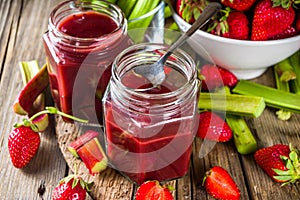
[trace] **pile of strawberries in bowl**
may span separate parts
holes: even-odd
[[[222,5],[222,9],[211,21],[208,25],[195,33],[189,43],[196,52],[204,48],[209,54],[216,64],[230,70],[240,79],[250,79],[260,76],[269,67],[288,57],[300,49],[300,0],[173,0],[173,17],[181,31],[186,31],[202,12],[205,7],[211,2],[218,2]]]

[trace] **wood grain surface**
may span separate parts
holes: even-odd
[[[114,170],[109,168],[99,175],[90,176],[85,167],[79,160],[72,157],[66,149],[67,145],[79,135],[79,129],[74,125],[65,123],[58,117],[51,117],[51,125],[45,132],[41,133],[41,144],[37,154],[27,167],[20,169],[14,168],[10,160],[7,145],[7,137],[12,130],[14,124],[21,121],[22,117],[13,113],[12,106],[22,87],[21,76],[18,65],[18,61],[38,60],[41,67],[45,62],[45,57],[42,40],[43,33],[47,30],[49,12],[62,0],[0,0],[0,120],[0,181],[0,199],[15,200],[30,200],[41,199],[50,200],[53,189],[60,179],[73,172],[74,163],[78,163],[80,172],[87,180],[95,182],[89,199],[104,200],[133,200],[136,187]],[[175,189],[173,193],[176,200],[213,200],[201,186],[201,180],[206,170],[215,165],[221,165],[232,175],[241,191],[242,199],[267,200],[299,200],[300,190],[299,186],[290,186],[280,187],[280,184],[273,182],[255,163],[252,155],[243,156],[238,154],[232,141],[227,143],[219,143],[213,147],[211,151],[205,151],[210,145],[197,138],[193,145],[193,154],[189,173],[183,178],[169,182]],[[289,121],[279,121],[275,114],[275,109],[267,108],[259,118],[254,119],[250,118],[246,119],[260,147],[264,147],[279,143],[289,144],[290,142],[300,148],[300,116],[295,114]],[[264,75],[253,81],[262,83],[274,87],[274,81],[271,68]],[[41,194],[37,192],[43,182],[46,190]],[[208,154],[199,158],[199,152]],[[51,98],[48,98],[48,104],[52,105]]]
[[[236,182],[241,192],[241,199],[269,200],[274,199],[295,200],[299,199],[299,186],[291,186],[281,187],[280,184],[274,182],[256,165],[252,154],[248,155],[240,155],[236,150],[233,141],[225,143],[212,143],[196,138],[193,145],[193,154],[189,173],[183,178],[165,183],[171,185],[176,189],[173,192],[176,199],[184,200],[187,199],[212,199],[205,191],[201,185],[204,174],[210,167],[217,165],[224,167],[232,176]],[[109,168],[100,174],[93,176],[89,175],[88,171],[80,160],[74,158],[66,148],[68,144],[90,127],[83,127],[80,125],[66,123],[59,117],[56,117],[56,132],[60,148],[70,168],[76,163],[80,165],[80,172],[87,180],[94,181],[95,184],[90,194],[92,198],[109,200],[112,199],[133,199],[136,187],[116,171],[113,169]],[[300,131],[300,115],[295,113],[289,121],[280,121],[275,114],[276,110],[271,108],[266,108],[263,114],[258,118],[245,118],[258,143],[259,148],[269,146],[278,143],[288,144],[291,143],[299,148],[300,143],[300,139],[299,135]],[[272,68],[262,76],[251,81],[262,83],[267,83],[264,85],[274,86],[273,73]],[[95,130],[102,131],[99,127]]]

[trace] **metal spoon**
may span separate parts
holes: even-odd
[[[151,88],[158,86],[164,81],[166,74],[165,76],[164,69],[164,65],[168,58],[173,52],[173,51],[184,43],[189,36],[190,36],[196,31],[207,23],[211,17],[212,17],[221,9],[221,5],[219,3],[213,2],[212,2],[204,9],[202,13],[198,18],[187,31],[183,34],[181,36],[176,42],[169,47],[164,55],[160,57],[160,59],[156,62],[152,64],[148,65],[142,65],[134,69],[134,72],[143,76],[149,80],[152,83],[153,87]]]

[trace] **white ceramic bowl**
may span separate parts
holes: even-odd
[[[300,35],[285,39],[265,41],[250,41],[231,39],[218,36],[199,30],[193,35],[189,41],[190,46],[197,52],[203,52],[203,47],[208,52],[214,63],[227,69],[234,73],[239,79],[250,79],[255,78],[263,74],[267,69],[269,67],[288,57],[300,49]],[[173,13],[173,18],[181,30],[185,32],[191,26],[175,13]]]

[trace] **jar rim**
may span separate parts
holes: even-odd
[[[122,28],[127,27],[127,21],[122,10],[117,6],[109,2],[105,1],[98,1],[97,3],[89,2],[85,2],[79,1],[79,5],[76,0],[68,0],[63,2],[59,4],[51,11],[49,19],[49,23],[48,25],[50,30],[54,30],[57,35],[62,38],[64,38],[68,40],[79,41],[89,42],[90,41],[100,41],[106,39],[108,35],[112,35],[116,33],[117,34]],[[56,28],[58,23],[56,22],[55,21],[55,17],[58,11],[66,5],[69,5],[70,10],[71,10],[75,8],[79,8],[83,6],[83,5],[87,6],[91,6],[92,5],[96,7],[101,8],[105,5],[109,8],[113,9],[117,14],[117,17],[112,19],[116,20],[118,27],[110,33],[102,35],[98,37],[90,38],[84,38],[72,36],[65,33],[61,31]]]
[[[131,94],[137,96],[144,96],[144,97],[156,99],[157,98],[168,98],[171,96],[177,95],[189,91],[188,88],[192,85],[196,78],[198,81],[197,76],[196,69],[194,61],[187,52],[184,51],[179,48],[172,53],[177,53],[177,54],[186,60],[191,65],[189,74],[185,73],[184,74],[187,79],[187,80],[183,85],[176,89],[169,92],[157,94],[150,94],[146,92],[148,90],[138,89],[137,89],[125,86],[122,82],[122,77],[118,75],[119,69],[115,68],[118,67],[118,62],[122,62],[122,58],[127,54],[137,49],[142,48],[149,46],[158,47],[159,50],[166,50],[168,47],[168,45],[160,43],[154,43],[147,42],[143,43],[135,44],[122,51],[115,59],[112,66],[112,78],[119,82],[122,89],[122,90],[126,91]],[[170,61],[168,58],[167,63]],[[159,56],[157,59],[158,60]]]

